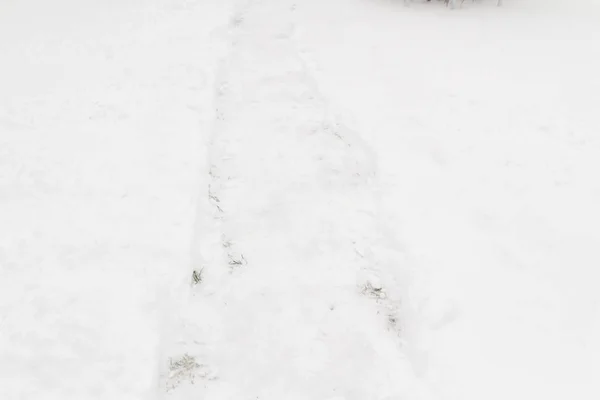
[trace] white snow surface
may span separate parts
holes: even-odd
[[[5,0],[0,3],[0,400],[79,399],[443,400],[600,398],[600,254],[600,137],[600,74],[600,5],[592,0],[506,0],[497,8],[494,0],[465,1],[454,11],[437,2],[390,0]]]

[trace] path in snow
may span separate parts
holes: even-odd
[[[180,374],[185,368],[175,368],[166,380],[171,397],[185,399],[193,395],[208,399],[254,398],[261,399],[319,399],[374,400],[424,396],[400,347],[399,277],[402,257],[384,234],[378,210],[375,158],[357,135],[334,117],[298,54],[293,39],[293,4],[282,0],[240,4],[229,26],[230,54],[222,60],[215,91],[216,117],[212,134],[208,139],[209,175],[202,184],[207,188],[206,199],[200,198],[193,249],[196,269],[202,270],[202,282],[195,286],[184,311],[178,334],[170,350],[175,361],[189,355],[189,375]]]

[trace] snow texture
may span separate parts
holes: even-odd
[[[363,400],[600,399],[600,296],[599,292],[600,205],[600,124],[596,110],[600,100],[600,9],[595,1],[505,0],[500,8],[495,0],[458,1],[452,10],[441,1],[367,0],[5,0],[0,6],[0,400],[160,399]]]

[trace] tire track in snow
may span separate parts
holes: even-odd
[[[416,282],[414,269],[415,263],[414,257],[397,238],[387,221],[387,212],[382,204],[381,187],[377,154],[371,146],[362,136],[363,132],[358,131],[343,123],[338,123],[344,141],[363,150],[367,155],[374,171],[369,187],[375,206],[369,213],[374,230],[355,238],[355,250],[361,259],[364,273],[363,293],[376,301],[379,314],[386,318],[392,331],[397,335],[402,350],[412,361],[419,377],[424,363],[427,363],[425,354],[417,344],[417,340],[422,334],[422,326],[424,301],[419,291],[430,294],[433,288],[423,287],[423,281]],[[294,37],[298,58],[302,64],[311,86],[320,98],[327,99],[326,105],[331,116],[346,115],[338,111],[321,91],[310,54],[310,50],[306,53]],[[442,319],[444,314],[437,313],[437,317]]]
[[[183,349],[190,355],[190,380],[195,375],[195,385],[180,384],[176,396],[202,395],[208,399],[232,398],[289,399],[390,399],[421,396],[409,362],[401,352],[396,335],[399,303],[398,292],[386,293],[381,281],[397,286],[384,264],[398,258],[391,251],[378,219],[375,157],[357,135],[335,119],[293,44],[292,5],[285,2],[265,1],[240,5],[231,22],[231,53],[222,61],[215,92],[216,118],[209,146],[209,175],[206,180],[207,195],[199,214],[194,259],[201,263],[202,279],[190,301]],[[360,294],[376,299],[377,308]],[[211,203],[212,214],[205,212]]]
[[[196,9],[196,23],[200,23],[201,28],[197,28],[197,36],[208,39],[207,50],[203,55],[201,68],[205,73],[210,91],[197,100],[201,122],[198,143],[193,143],[197,154],[197,162],[192,164],[197,170],[197,191],[192,203],[195,208],[195,215],[190,242],[189,264],[182,264],[182,268],[171,270],[168,276],[163,277],[160,308],[162,316],[160,330],[161,341],[160,348],[160,361],[157,372],[158,376],[157,398],[177,398],[188,399],[190,394],[190,384],[198,384],[204,380],[216,379],[216,373],[212,367],[203,363],[205,349],[209,340],[202,324],[198,324],[198,315],[206,315],[194,294],[195,285],[202,282],[205,267],[210,259],[210,250],[215,247],[216,241],[212,237],[218,237],[218,229],[212,215],[212,211],[206,188],[210,186],[208,144],[211,138],[213,96],[210,90],[215,84],[218,61],[228,47],[223,42],[221,29],[232,11],[233,1],[224,2],[214,1],[198,3],[185,3],[184,8]],[[202,18],[213,18],[209,23]],[[204,109],[208,115],[204,116]]]

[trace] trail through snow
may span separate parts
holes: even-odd
[[[193,249],[197,268],[202,271],[202,282],[193,289],[173,351],[178,357],[191,356],[198,362],[194,385],[179,382],[171,390],[175,398],[189,398],[194,392],[206,399],[237,398],[281,399],[376,399],[423,398],[427,394],[414,377],[411,364],[402,351],[400,318],[402,314],[398,286],[403,276],[402,257],[384,231],[377,196],[376,159],[361,137],[336,118],[298,53],[294,40],[293,2],[249,2],[238,5],[229,27],[230,53],[220,64],[215,94],[216,120],[208,142],[209,177],[206,198],[200,198]]]

